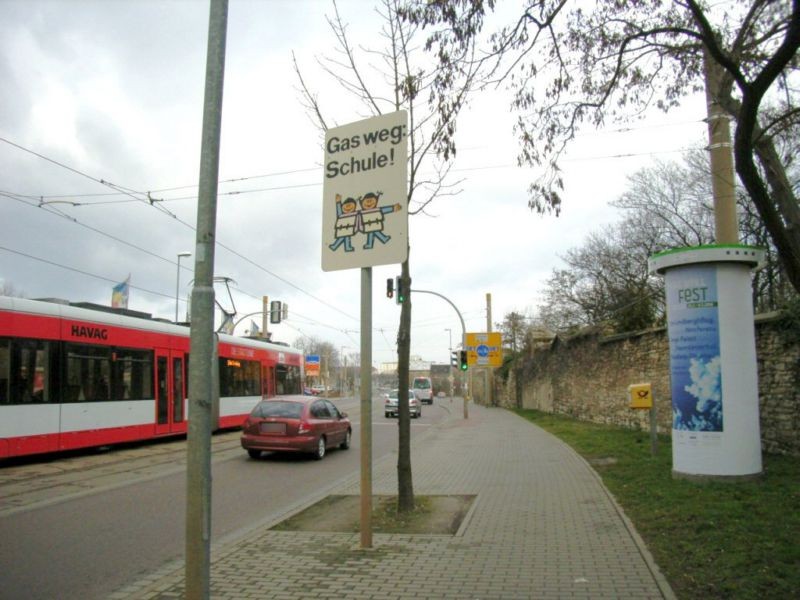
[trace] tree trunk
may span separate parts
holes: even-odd
[[[776,247],[784,270],[794,289],[800,294],[800,211],[783,165],[770,138],[763,135],[757,120],[759,101],[762,94],[747,89],[739,106],[736,131],[734,141],[734,155],[736,172],[748,193]],[[755,165],[754,155],[758,157],[767,179],[766,183]]]
[[[736,147],[736,171],[758,211],[760,216],[776,247],[784,270],[795,291],[800,293],[800,232],[795,224],[788,220],[776,206],[780,206],[780,195],[792,196],[785,194],[786,190],[781,190],[774,185],[772,187],[775,200],[771,197],[752,160],[752,152],[740,151]]]
[[[411,321],[411,303],[409,265],[408,260],[402,263],[401,277],[405,291],[405,300],[401,305],[401,315],[398,336],[398,418],[399,436],[397,469],[398,477],[398,512],[408,512],[414,509],[414,499],[410,452],[410,416],[407,390],[409,389],[410,337]]]

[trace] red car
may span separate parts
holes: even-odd
[[[263,451],[285,451],[311,453],[317,461],[323,458],[328,448],[339,447],[346,450],[350,447],[352,431],[350,420],[333,403],[325,399],[298,395],[296,396],[284,396],[263,400],[256,405],[244,423],[241,439],[241,446],[247,451],[251,458],[258,459]]]

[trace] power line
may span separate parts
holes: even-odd
[[[93,181],[109,187],[155,208],[168,215],[189,229],[196,232],[196,228],[180,219],[173,213],[157,204],[161,200],[152,198],[151,193],[145,193],[128,188],[94,177],[34,151],[14,143],[0,136],[0,140],[12,146]],[[359,319],[311,293],[283,277],[278,275],[216,239],[215,244],[219,247],[228,251],[251,265],[320,303],[351,319],[358,321]],[[135,195],[146,196],[146,198],[140,198]]]
[[[0,136],[1,141],[76,173],[93,181],[119,190],[116,195],[127,195],[132,198],[125,200],[113,200],[79,204],[84,205],[103,205],[146,200],[132,195],[137,194],[144,196],[152,204],[156,202],[172,202],[198,199],[196,195],[167,198],[152,198],[152,194],[198,188],[197,184],[191,184],[151,190],[144,192],[126,189],[104,180],[96,178],[41,154],[14,143]],[[677,122],[627,126],[578,134],[576,138],[590,137],[608,134],[621,134],[650,129],[672,127],[682,125],[703,123],[702,119]],[[572,158],[561,158],[565,162],[617,159],[678,153],[685,152],[684,148],[658,151],[635,152]],[[230,183],[318,171],[320,167],[316,166],[220,180],[218,184]],[[219,192],[217,196],[230,196],[322,186],[320,182]],[[520,168],[516,163],[495,164],[469,167],[453,168],[450,172],[470,172],[499,169]],[[107,196],[112,194],[60,194],[44,196],[27,196],[31,198],[54,199]],[[466,150],[476,150],[482,147],[471,147]]]
[[[46,204],[34,205],[22,199],[15,197],[9,193],[0,191],[0,195],[11,199],[33,208],[40,208],[51,214],[57,215],[70,221],[75,224],[122,244],[174,265],[177,262],[157,254],[147,249],[124,240],[106,232],[81,222],[72,217],[54,209]],[[188,270],[188,266],[183,268]]]

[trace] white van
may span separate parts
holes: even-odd
[[[433,404],[433,392],[431,379],[428,377],[415,377],[412,384],[412,388],[416,396],[422,403]]]

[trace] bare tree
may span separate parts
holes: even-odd
[[[564,258],[566,268],[554,270],[544,292],[544,302],[539,306],[540,317],[550,328],[561,331],[585,325],[609,324],[618,332],[646,327],[656,323],[663,316],[662,294],[663,284],[660,278],[647,278],[647,259],[654,253],[678,247],[712,244],[714,233],[713,209],[711,182],[706,176],[709,168],[707,154],[699,150],[687,152],[683,162],[659,161],[652,167],[642,169],[628,177],[628,188],[613,205],[625,212],[624,219],[606,231],[592,234],[583,245],[567,252]],[[773,310],[785,305],[795,294],[788,294],[786,278],[774,257],[775,249],[747,194],[738,194],[740,239],[766,249],[767,258],[765,266],[754,274],[753,297],[757,311]]]
[[[25,297],[25,294],[18,290],[11,282],[4,280],[0,280],[0,296],[17,297]]]
[[[653,166],[639,170],[628,177],[628,188],[618,199],[610,204],[626,211],[633,221],[652,230],[651,236],[658,250],[714,243],[714,219],[711,182],[707,175],[709,167],[707,154],[690,153],[681,164],[675,161],[656,161]]]
[[[653,167],[642,169],[628,177],[628,189],[613,205],[625,211],[634,226],[651,230],[650,236],[656,251],[688,246],[711,244],[714,240],[714,212],[711,182],[707,176],[710,168],[708,153],[696,148],[686,153],[681,163],[673,161],[657,161]],[[765,265],[753,274],[753,297],[756,310],[762,312],[781,308],[795,294],[777,258],[777,251],[754,204],[743,190],[737,190],[737,204],[739,237],[744,243],[765,249]]]
[[[294,346],[303,351],[304,354],[309,355],[313,354],[320,356],[320,379],[326,387],[330,384],[330,377],[335,368],[341,367],[342,358],[337,348],[333,343],[311,336],[303,336],[295,340]]]
[[[562,153],[581,126],[637,118],[651,105],[666,111],[679,104],[682,97],[706,87],[711,97],[735,122],[734,154],[736,171],[773,241],[792,287],[800,293],[800,214],[796,184],[789,178],[787,157],[796,155],[800,114],[797,83],[800,40],[800,0],[783,1],[759,0],[708,3],[697,0],[636,0],[587,4],[565,0],[527,0],[514,22],[495,33],[481,61],[489,80],[508,82],[514,91],[513,105],[519,112],[520,165],[546,166],[546,175],[530,186],[529,207],[540,212],[561,212],[563,183],[558,166]],[[494,10],[495,0],[443,0],[428,2],[419,1],[406,14],[411,22],[435,28],[428,39],[444,71],[457,72],[481,35],[488,11]],[[450,95],[447,77],[440,78],[439,96]],[[443,142],[455,148],[451,137]]]
[[[502,323],[498,324],[499,329],[502,334],[503,344],[510,353],[514,356],[523,349],[528,331],[530,328],[528,317],[516,311],[512,311],[504,316]]]
[[[539,317],[551,330],[562,331],[589,325],[609,325],[614,332],[638,330],[652,326],[659,316],[660,279],[649,276],[646,259],[653,251],[653,240],[649,239],[649,232],[630,218],[600,233],[591,234],[582,246],[569,250],[563,258],[567,266],[565,269],[555,269],[545,288],[544,302],[539,308]]]
[[[432,108],[428,101],[432,94],[439,71],[419,45],[417,26],[401,19],[405,4],[402,0],[382,0],[378,11],[384,24],[379,36],[383,45],[379,48],[353,47],[347,29],[334,0],[334,15],[327,20],[336,41],[337,56],[318,59],[318,64],[328,76],[357,100],[362,109],[372,116],[403,109],[407,110],[409,117],[409,175],[408,190],[409,216],[424,213],[434,198],[457,193],[459,182],[450,180],[449,173],[452,155],[441,151],[441,138],[454,134],[456,117],[465,103],[473,82],[473,71],[469,69],[456,75],[452,83],[453,92],[446,102]],[[414,509],[413,484],[410,457],[410,416],[407,396],[401,393],[399,402],[398,493],[398,511],[405,512]],[[398,381],[400,390],[408,389],[411,330],[411,300],[409,294],[402,306],[397,338],[398,348]],[[322,131],[335,124],[327,116],[318,96],[311,88],[295,59],[295,69],[308,110]],[[411,285],[410,265],[407,259],[402,265],[401,276],[408,290]]]

